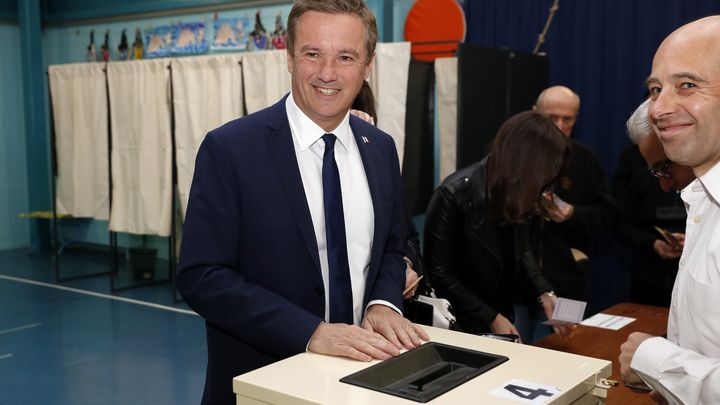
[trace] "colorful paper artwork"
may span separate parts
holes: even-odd
[[[139,60],[144,58],[144,44],[142,38],[142,34],[140,29],[136,27],[135,35],[135,39],[132,45],[131,59],[135,60]]]
[[[147,29],[145,32],[145,38],[146,48],[144,57],[149,58],[165,57],[171,55],[173,48],[173,35],[174,27],[170,26],[160,26]]]
[[[244,17],[239,17],[235,18],[225,18],[214,20],[214,38],[211,47],[214,50],[246,50],[248,46],[248,35],[250,22],[248,18]]]
[[[278,14],[276,17],[275,26],[275,30],[272,35],[272,44],[274,49],[286,49],[286,42],[287,32],[283,24],[282,14]]]
[[[256,13],[255,24],[254,30],[249,34],[252,38],[252,43],[253,49],[258,50],[270,49],[271,42],[268,39],[268,34],[262,23],[261,16],[261,12],[259,9]]]
[[[172,45],[172,52],[175,54],[200,54],[208,51],[208,43],[206,39],[206,28],[204,23],[200,22],[192,22],[190,23],[180,23],[173,26]]]

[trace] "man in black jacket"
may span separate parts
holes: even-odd
[[[615,206],[609,191],[605,173],[598,159],[589,147],[571,139],[572,151],[569,165],[554,186],[552,192],[557,208],[549,212],[543,232],[542,254],[543,270],[547,278],[554,285],[557,296],[587,301],[587,270],[585,264],[592,236],[612,228],[616,215]],[[570,138],[579,113],[580,97],[570,89],[563,86],[553,86],[540,93],[533,110],[549,117],[565,136]]]
[[[684,204],[678,193],[695,178],[691,168],[670,161],[665,154],[660,141],[655,134],[648,117],[649,98],[640,105],[627,121],[626,126],[631,143],[621,155],[613,182],[613,192],[617,201],[623,212],[616,225],[617,236],[632,248],[633,257],[632,268],[632,302],[651,305],[669,306],[682,248],[681,242],[673,243],[671,239],[665,240],[655,227],[659,227],[672,233],[674,240],[684,241],[686,213]]]

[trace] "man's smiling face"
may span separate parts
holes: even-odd
[[[294,100],[303,113],[328,132],[334,130],[348,112],[364,81],[370,73],[372,58],[368,58],[367,43],[367,33],[362,21],[359,17],[347,14],[332,14],[310,11],[300,16],[297,23],[295,41],[292,54],[288,54],[288,68],[292,77],[292,91]]]
[[[718,39],[720,24],[713,24],[715,28],[691,26],[677,31],[662,43],[654,58],[651,76],[647,82],[652,101],[649,110],[650,117],[669,159],[674,162],[692,167],[696,175],[700,176],[720,160],[720,48]]]

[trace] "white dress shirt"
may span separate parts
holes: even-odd
[[[672,404],[720,404],[720,163],[682,190],[681,195],[688,213],[685,244],[673,290],[668,325],[668,340],[657,337],[646,340],[638,347],[630,366]]]
[[[368,183],[359,150],[350,126],[348,113],[336,128],[329,132],[335,135],[337,139],[334,150],[340,178],[350,274],[352,288],[354,323],[360,324],[363,314],[363,301],[372,248],[374,228],[374,210]],[[291,93],[286,100],[286,109],[299,168],[311,216],[318,249],[325,294],[325,320],[329,321],[329,267],[328,263],[323,198],[322,169],[324,146],[323,136],[326,132],[303,113],[296,104]],[[388,302],[375,300],[367,304],[383,303],[400,312],[397,308]]]

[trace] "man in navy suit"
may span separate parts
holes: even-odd
[[[414,348],[429,338],[422,329],[401,316],[402,290],[405,283],[403,252],[405,233],[398,157],[391,137],[347,112],[371,68],[377,36],[375,19],[364,0],[301,0],[295,3],[288,19],[288,68],[292,77],[292,92],[277,104],[209,132],[199,149],[184,229],[177,286],[190,307],[207,320],[208,364],[203,403],[234,403],[232,377],[304,351],[344,356],[363,361],[397,356],[402,348]],[[334,152],[342,199],[340,210],[345,229],[348,282],[346,322],[336,322],[333,283],[336,241],[325,233],[335,228],[325,209],[325,173],[326,143]]]

